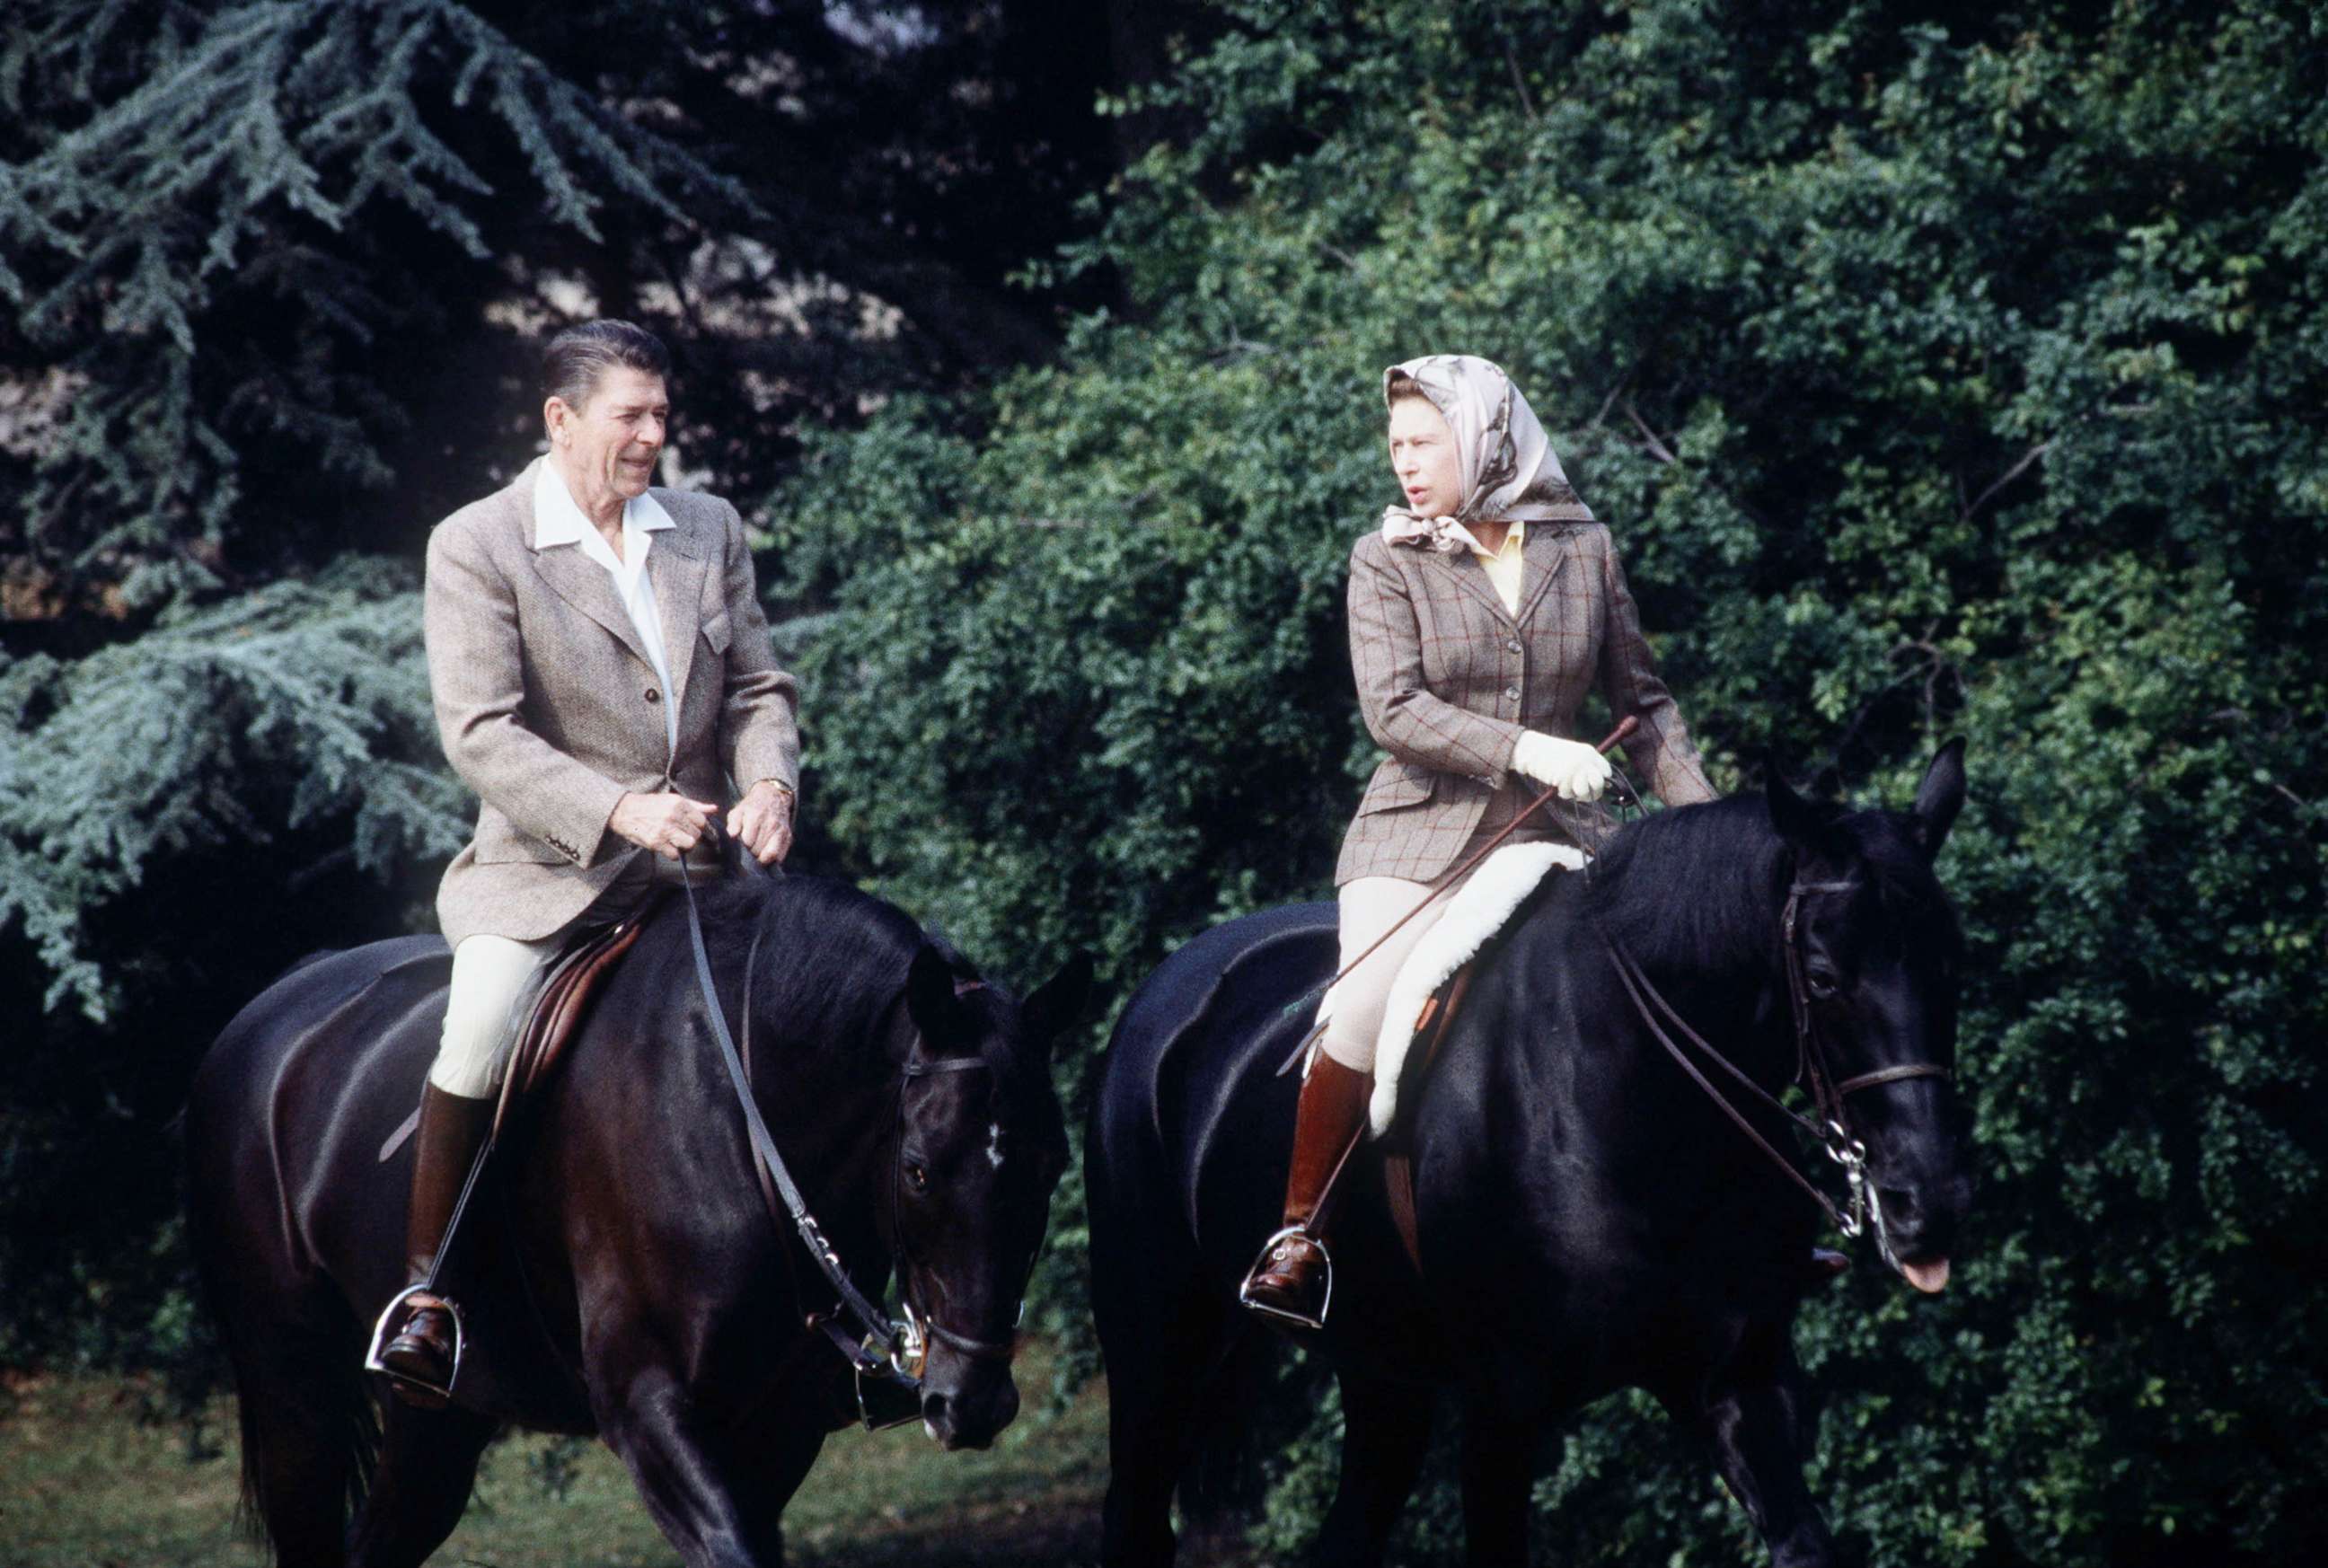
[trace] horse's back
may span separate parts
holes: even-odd
[[[1193,1235],[1196,1226],[1197,1186],[1220,1144],[1244,1119],[1288,1117],[1297,1079],[1275,1075],[1310,1028],[1317,988],[1331,975],[1338,949],[1336,907],[1319,903],[1281,906],[1211,928],[1174,952],[1136,991],[1112,1034],[1095,1100],[1086,1158],[1090,1181],[1118,1210],[1176,1211]]]
[[[415,936],[302,959],[235,1016],[206,1054],[191,1085],[185,1122],[190,1211],[197,1253],[230,1247],[246,1263],[264,1261],[279,1278],[312,1275],[327,1236],[346,1225],[378,1229],[361,1199],[390,1189],[407,1162],[381,1165],[379,1150],[414,1107],[440,1030],[451,956],[441,938]]]

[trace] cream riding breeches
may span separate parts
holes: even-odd
[[[482,933],[465,937],[455,950],[446,1017],[438,1051],[427,1075],[428,1081],[444,1093],[472,1098],[488,1098],[497,1091],[521,1020],[512,1016],[540,967],[550,961],[579,926],[616,920],[642,903],[656,886],[680,880],[679,862],[654,854],[635,855],[583,915],[547,937],[526,941]],[[693,859],[699,877],[717,874],[707,855]]]
[[[1372,1072],[1390,990],[1407,957],[1455,899],[1452,888],[1396,930],[1377,951],[1330,989],[1320,1003],[1317,1016],[1326,1026],[1320,1047],[1342,1065],[1360,1072]],[[1347,966],[1418,904],[1431,891],[1428,884],[1387,877],[1355,878],[1339,889],[1339,967]]]
[[[567,934],[563,930],[546,938],[526,942],[488,934],[471,934],[455,949],[447,1007],[438,1051],[428,1074],[428,1081],[443,1093],[475,1099],[489,1097],[495,1092],[516,1030],[512,1012],[540,967],[555,954]]]

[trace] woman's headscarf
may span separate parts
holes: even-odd
[[[1457,442],[1465,487],[1464,498],[1451,515],[1426,520],[1402,507],[1386,508],[1382,527],[1387,541],[1452,552],[1469,540],[1468,523],[1505,520],[1590,521],[1593,516],[1572,487],[1533,409],[1500,366],[1471,355],[1432,355],[1403,362],[1384,372],[1385,404],[1394,378],[1408,377],[1448,421]]]

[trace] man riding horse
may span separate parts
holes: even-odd
[[[654,335],[629,323],[601,319],[558,333],[544,352],[541,391],[549,450],[503,488],[455,512],[432,531],[426,574],[426,646],[436,714],[447,758],[482,800],[475,831],[443,877],[436,909],[454,958],[441,1044],[423,1086],[407,1229],[410,1281],[427,1280],[470,1168],[487,1136],[519,1004],[537,974],[577,932],[634,913],[662,884],[719,869],[707,838],[728,780],[745,782],[726,830],[764,866],[789,852],[798,769],[795,682],[773,659],[738,512],[717,497],[651,486],[669,427],[668,352]],[[380,1353],[399,1394],[418,1402],[442,1397],[452,1382],[455,1333],[451,1305],[438,1294],[404,1296],[389,1312],[410,1311]]]

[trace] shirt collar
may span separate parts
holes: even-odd
[[[1474,554],[1484,559],[1495,559],[1519,553],[1525,547],[1526,520],[1513,520],[1508,525],[1501,549],[1493,552],[1487,550],[1469,528],[1460,523],[1450,522],[1450,528],[1464,540]]]
[[[533,489],[534,549],[579,543],[593,526],[574,500],[554,464],[544,457],[540,463]],[[650,491],[624,503],[624,530],[658,531],[674,527],[675,521]]]

